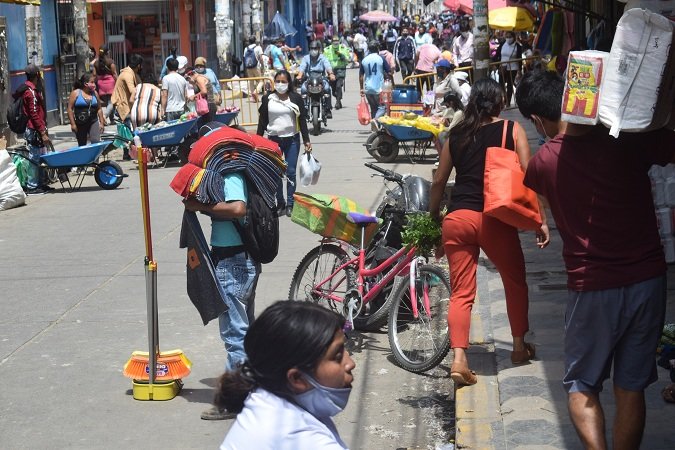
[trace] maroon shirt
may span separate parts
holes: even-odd
[[[547,199],[563,242],[563,257],[567,268],[569,289],[577,291],[601,290],[626,286],[664,274],[666,267],[663,250],[658,232],[648,170],[654,164],[665,165],[671,161],[675,152],[675,132],[664,130],[646,133],[622,133],[617,140],[610,136],[606,128],[597,125],[590,133],[583,136],[558,135],[541,147],[529,162],[524,183]]]
[[[23,106],[24,114],[28,117],[27,128],[33,129],[41,133],[46,131],[46,113],[44,105],[44,101],[42,95],[32,82],[28,81],[25,81],[25,91],[18,90],[14,97],[20,94],[23,98]]]

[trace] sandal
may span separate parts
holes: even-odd
[[[474,371],[472,371],[467,368],[464,370],[456,370],[453,368],[451,368],[451,377],[456,387],[471,385],[477,384],[477,377]]]
[[[671,384],[671,385],[665,387],[661,392],[663,400],[669,403],[675,403],[675,384]]]
[[[512,364],[517,365],[525,363],[529,361],[535,357],[535,346],[529,343],[525,343],[525,349],[520,351],[511,351],[511,360]]]

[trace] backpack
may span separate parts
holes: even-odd
[[[394,37],[394,33],[393,29],[389,29],[386,34],[386,38],[390,38]]]
[[[414,57],[414,49],[413,44],[410,37],[402,39],[399,45],[397,54],[397,58],[401,60],[412,60]]]
[[[244,63],[246,68],[254,68],[258,65],[258,61],[255,55],[255,48],[256,47],[252,48],[249,46],[246,50],[244,56]]]
[[[16,93],[21,92],[21,95],[7,108],[7,122],[10,129],[13,132],[20,135],[25,133],[29,117],[25,115],[23,104],[23,92],[29,88],[25,85],[18,89]]]
[[[279,221],[275,210],[269,207],[255,185],[256,184],[247,181],[248,198],[246,205],[246,214],[244,224],[241,224],[239,220],[234,220],[233,222],[242,239],[247,252],[253,260],[262,264],[266,264],[272,262],[278,254],[279,242]]]

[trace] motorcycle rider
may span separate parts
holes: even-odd
[[[331,45],[325,49],[323,53],[331,65],[336,75],[336,81],[331,83],[331,88],[336,99],[335,109],[342,109],[341,97],[342,97],[338,91],[337,78],[341,78],[344,86],[347,65],[350,61],[350,52],[349,48],[341,44],[338,36],[333,36]]]
[[[323,104],[327,119],[332,118],[332,112],[331,89],[329,83],[325,78],[326,74],[331,81],[335,81],[335,76],[331,65],[327,58],[321,52],[321,44],[318,40],[314,40],[310,45],[310,50],[309,55],[304,56],[299,67],[296,78],[300,81],[307,73],[319,73],[324,76],[323,83],[323,87],[325,94],[323,100]],[[307,80],[301,85],[301,93],[304,97],[307,93]]]

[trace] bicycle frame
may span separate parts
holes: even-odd
[[[323,297],[333,301],[342,303],[344,299],[332,293],[334,289],[330,291],[325,291],[321,289],[326,283],[330,283],[341,271],[351,265],[358,267],[357,290],[364,304],[366,304],[379,294],[382,289],[398,275],[401,274],[408,266],[411,274],[410,279],[411,299],[414,298],[416,290],[415,285],[415,276],[418,259],[415,254],[416,248],[403,247],[375,268],[369,269],[365,268],[365,250],[362,245],[359,251],[359,255],[338,267],[330,276],[315,285],[312,292]],[[378,275],[382,273],[394,264],[399,258],[402,258],[383,278],[372,286],[365,295],[363,295],[364,277],[370,277]],[[428,315],[430,315],[430,306],[428,296],[428,288],[425,287],[424,298],[424,306]],[[411,300],[411,305],[414,317],[418,318],[417,302]],[[343,280],[340,280],[339,286]]]

